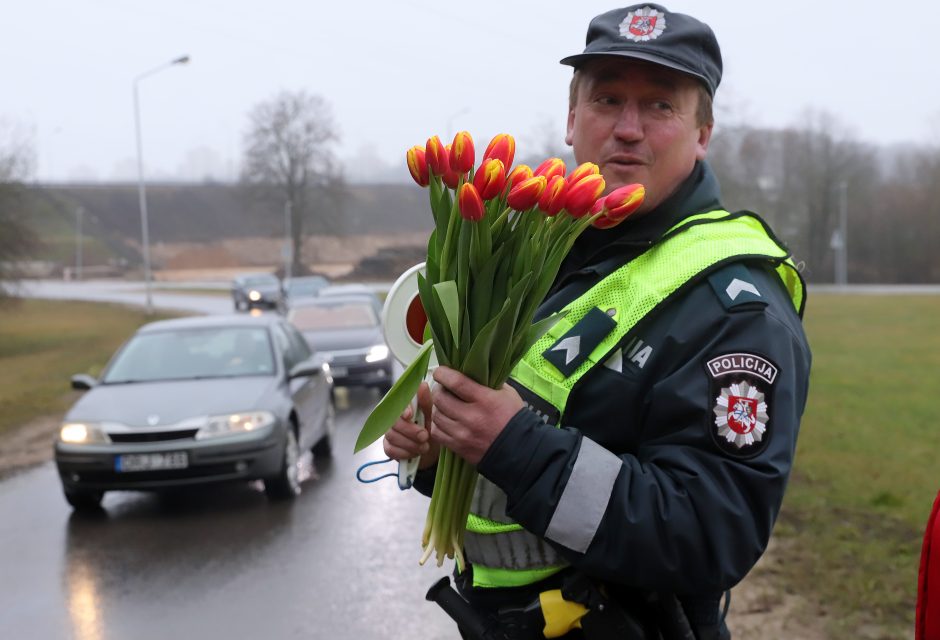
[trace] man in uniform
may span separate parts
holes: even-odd
[[[786,249],[756,215],[724,211],[716,179],[704,159],[713,129],[712,100],[723,70],[719,47],[711,28],[697,20],[651,3],[606,12],[590,22],[585,51],[560,61],[574,67],[566,134],[577,161],[598,163],[609,189],[642,182],[648,194],[640,212],[613,229],[588,229],[575,243],[537,317],[566,309],[566,318],[530,350],[503,388],[493,391],[446,367],[435,370],[433,395],[423,388],[418,399],[433,416],[428,432],[409,422],[409,410],[385,436],[385,453],[398,460],[423,455],[416,487],[429,492],[439,446],[446,446],[476,466],[480,474],[464,541],[469,567],[457,579],[459,591],[475,610],[512,628],[514,615],[554,588],[572,594],[577,579],[597,590],[581,600],[603,601],[620,616],[607,634],[587,616],[566,637],[626,637],[628,626],[636,638],[685,637],[688,628],[698,640],[730,637],[720,606],[722,595],[747,575],[767,546],[792,465],[800,419],[806,402],[811,355],[801,324],[805,289]]]

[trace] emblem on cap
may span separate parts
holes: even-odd
[[[643,42],[655,39],[662,34],[666,27],[665,14],[651,7],[647,6],[640,9],[629,12],[619,26],[619,31],[621,36],[636,42]]]
[[[715,401],[714,412],[717,435],[728,444],[740,450],[761,442],[766,431],[769,418],[765,395],[756,387],[745,381],[740,381],[722,389]]]

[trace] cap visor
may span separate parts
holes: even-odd
[[[577,67],[592,59],[618,57],[635,59],[660,65],[685,73],[694,77],[703,82],[711,94],[714,95],[714,90],[710,85],[707,79],[703,75],[692,70],[687,67],[665,58],[647,53],[630,51],[611,51],[607,52],[597,52],[578,54],[561,59],[559,63],[570,66]]]

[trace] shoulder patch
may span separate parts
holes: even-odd
[[[736,352],[718,355],[705,361],[705,367],[710,378],[709,395],[711,409],[708,428],[714,443],[720,451],[731,457],[747,458],[757,455],[766,449],[772,435],[772,425],[770,410],[773,400],[773,388],[779,372],[778,367],[765,357],[745,352]]]
[[[744,264],[735,263],[715,271],[707,278],[715,293],[725,308],[731,310],[746,306],[767,306],[768,301],[758,287],[752,274]]]

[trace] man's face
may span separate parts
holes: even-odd
[[[615,58],[590,61],[579,72],[581,76],[576,101],[568,116],[566,142],[572,147],[578,163],[595,162],[606,180],[608,192],[626,184],[641,183],[646,187],[646,199],[640,213],[652,210],[675,191],[691,172],[697,159],[704,159],[713,125],[698,126],[696,118],[699,96],[697,81],[690,76],[662,66],[626,59]]]

